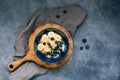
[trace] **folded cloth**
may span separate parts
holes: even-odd
[[[16,39],[14,47],[15,47],[15,51],[14,60],[18,60],[22,58],[26,55],[28,47],[28,41],[29,37],[31,34],[36,28],[37,27],[44,24],[49,23],[55,23],[65,27],[70,33],[72,36],[73,37],[77,27],[79,25],[84,21],[86,15],[85,11],[84,11],[79,7],[81,6],[75,5],[71,4],[73,5],[68,5],[61,7],[53,8],[49,8],[42,10],[39,11],[34,14],[31,18],[21,25],[14,31],[14,35],[16,36]],[[27,62],[23,64],[18,68],[18,69],[13,72],[11,72],[10,80],[28,80],[33,77],[37,75],[41,75],[46,73],[48,70],[48,69],[41,67],[36,64],[32,62]]]

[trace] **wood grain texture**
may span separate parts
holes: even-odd
[[[11,71],[14,71],[16,69],[22,64],[27,61],[32,61],[43,67],[48,68],[56,68],[61,66],[67,62],[71,55],[73,50],[73,43],[71,35],[69,33],[64,27],[57,24],[52,23],[48,23],[46,24],[45,24],[41,26],[40,26],[37,28],[35,30],[31,35],[29,38],[28,45],[28,50],[27,55],[23,58],[17,61],[13,62],[8,65],[8,69]],[[65,59],[64,57],[61,61],[54,63],[48,63],[43,61],[39,58],[37,56],[34,50],[34,41],[36,37],[39,33],[40,32],[44,30],[44,29],[48,29],[46,28],[55,28],[61,30],[66,36],[68,40],[69,46],[67,54],[65,57]],[[12,68],[11,66],[12,64]]]

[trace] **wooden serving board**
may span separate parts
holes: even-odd
[[[29,38],[28,44],[28,48],[27,55],[23,58],[17,61],[11,62],[13,63],[8,64],[8,68],[10,71],[14,71],[15,70],[22,64],[27,61],[32,61],[41,66],[47,68],[56,68],[61,66],[67,62],[71,55],[73,50],[73,43],[72,38],[70,34],[67,29],[64,28],[64,27],[57,24],[52,23],[49,23],[45,24],[36,28]],[[39,33],[40,32],[48,28],[55,28],[63,32],[66,36],[68,40],[69,47],[68,48],[67,55],[61,60],[57,62],[53,63],[49,63],[44,61],[39,58],[38,57],[35,52],[34,45],[35,39],[36,37]]]

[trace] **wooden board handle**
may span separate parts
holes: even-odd
[[[27,61],[27,60],[28,59],[26,55],[25,57],[19,60],[9,63],[8,66],[9,71],[13,71],[17,69],[20,65]]]

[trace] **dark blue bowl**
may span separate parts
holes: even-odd
[[[69,45],[68,40],[66,36],[62,31],[55,28],[48,28],[40,32],[39,33],[36,37],[35,40],[34,44],[35,42],[34,47],[36,54],[39,58],[40,59],[45,62],[50,63],[55,63],[61,61],[66,55],[68,51]],[[42,54],[38,49],[37,51],[37,46],[39,43],[39,41],[43,34],[45,34],[49,32],[50,31],[52,31],[60,35],[61,35],[62,38],[65,43],[65,48],[64,52],[62,52],[60,56],[57,58],[47,58],[43,55]]]

